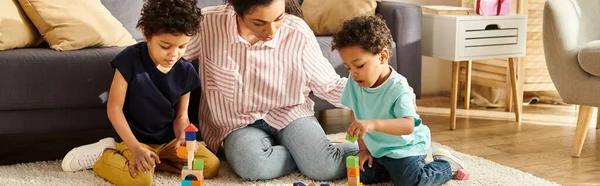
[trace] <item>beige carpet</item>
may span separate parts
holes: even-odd
[[[81,186],[84,185],[112,185],[96,175],[91,170],[69,173],[61,171],[60,161],[47,161],[45,162],[39,162],[6,166],[0,166],[0,185],[20,186],[31,185],[42,185],[47,186],[54,185],[58,186],[73,185]],[[461,153],[455,152],[457,156],[463,160],[471,173],[470,179],[465,181],[451,180],[445,185],[559,185],[513,168],[506,167],[482,158]],[[293,182],[300,181],[307,183],[311,182],[308,178],[296,173],[274,180],[255,182],[243,182],[232,172],[226,162],[222,162],[219,175],[216,179],[206,180],[205,185],[280,185],[291,186]],[[154,185],[180,185],[179,176],[175,174],[158,172],[155,176]],[[344,185],[346,180],[337,180],[328,182],[315,182],[318,183],[327,183],[331,185]],[[331,139],[338,139],[344,137],[344,134],[335,134],[327,136]],[[434,142],[433,147],[435,148],[444,146]],[[388,183],[376,185],[392,185]]]

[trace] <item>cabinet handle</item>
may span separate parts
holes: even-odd
[[[486,30],[499,30],[500,29],[498,25],[496,24],[490,24],[486,26],[485,29]]]

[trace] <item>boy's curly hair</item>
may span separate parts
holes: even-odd
[[[332,46],[332,50],[353,46],[359,46],[375,55],[380,52],[385,48],[389,49],[391,58],[392,41],[393,41],[391,33],[384,20],[378,16],[360,16],[351,19],[344,22],[341,30],[333,35]]]
[[[202,19],[201,9],[196,6],[198,0],[145,0],[141,13],[141,17],[138,21],[136,27],[138,28],[143,28],[143,34],[148,38],[154,35],[159,34],[168,33],[177,35],[178,34],[184,34],[188,36],[192,36],[198,33],[199,26]]]

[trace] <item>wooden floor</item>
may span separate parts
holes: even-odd
[[[468,110],[462,110],[460,103],[457,118],[457,130],[449,130],[449,98],[441,97],[426,97],[417,101],[418,111],[422,118],[424,123],[429,126],[432,132],[432,140],[464,153],[479,156],[492,161],[527,172],[539,177],[565,185],[600,185],[600,130],[595,129],[595,117],[586,138],[582,153],[580,158],[574,158],[570,156],[575,128],[577,110],[576,106],[545,105],[541,104],[524,106],[523,117],[523,122],[519,123],[514,121],[514,113],[505,112],[501,109],[472,108]],[[349,115],[347,111],[338,109],[321,112],[319,116],[326,133],[344,132],[349,123]]]

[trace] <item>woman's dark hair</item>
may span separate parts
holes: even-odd
[[[339,49],[352,46],[358,46],[371,53],[376,54],[380,52],[385,48],[389,49],[391,58],[392,41],[393,41],[391,33],[384,20],[378,16],[361,16],[350,19],[344,22],[340,31],[333,35],[332,49]]]
[[[196,6],[198,0],[145,0],[141,13],[141,17],[138,21],[136,27],[139,28],[143,28],[143,34],[148,38],[154,35],[166,33],[177,34],[184,34],[188,36],[192,36],[198,33],[199,26],[202,19],[201,9]]]
[[[224,1],[228,3],[233,7],[235,12],[242,17],[247,14],[254,10],[257,6],[268,6],[276,0],[226,0]],[[298,17],[303,18],[303,14],[301,9],[299,0],[285,0],[285,13],[293,15]]]

